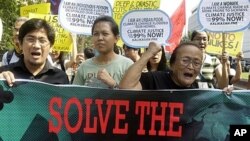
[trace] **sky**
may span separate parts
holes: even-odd
[[[182,1],[183,0],[161,0],[161,2],[160,9],[164,11],[171,16],[172,14],[178,6],[179,6]],[[198,6],[201,0],[186,0],[186,13],[188,18],[191,14],[191,11],[196,7]]]

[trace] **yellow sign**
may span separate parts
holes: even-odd
[[[28,17],[29,15],[29,13],[33,13],[46,14],[50,14],[50,3],[43,3],[41,4],[37,4],[25,6],[20,8],[20,16],[23,16]]]
[[[29,16],[29,18],[39,18],[44,19],[49,22],[51,26],[55,29],[56,33],[55,44],[54,42],[53,50],[59,51],[70,52],[72,51],[73,43],[72,37],[70,33],[63,28],[61,26],[58,21],[58,15],[52,15],[40,14],[30,13]]]
[[[147,9],[158,9],[160,6],[160,0],[115,0],[113,8],[113,17],[117,24],[120,25],[121,20],[126,13],[132,10]],[[118,46],[122,46],[123,43],[120,39],[117,44]]]
[[[232,33],[225,33],[225,50],[230,56],[234,57],[242,50],[243,38],[243,32],[236,32]],[[222,33],[208,32],[210,38],[208,44],[207,48],[206,49],[207,52],[213,54],[222,54],[223,41],[222,40]]]

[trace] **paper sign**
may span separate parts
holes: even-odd
[[[225,50],[230,56],[234,57],[242,50],[243,38],[243,32],[236,32],[232,33],[225,33]],[[207,52],[213,54],[222,54],[222,49],[223,45],[222,38],[222,33],[214,32],[208,32],[209,37],[208,45],[206,49]]]
[[[129,46],[136,48],[147,47],[149,43],[149,42],[153,41],[157,42],[161,44],[166,44],[171,32],[171,23],[169,18],[167,14],[160,10],[133,10],[135,11],[128,12],[123,18],[120,25],[121,37],[124,43]]]
[[[95,19],[101,15],[107,15],[112,16],[112,10],[111,6],[108,1],[104,0],[62,0],[59,6],[59,22],[61,23],[62,27],[73,33],[88,35],[91,35],[91,31],[92,25]]]
[[[114,1],[113,16],[114,18],[117,23],[120,24],[122,17],[128,12],[132,10],[136,10],[149,9],[153,10],[154,9],[158,9],[160,6],[160,0],[116,0]]]
[[[250,19],[250,1],[248,0],[219,0],[221,1],[215,0],[202,0],[199,6],[198,11],[198,16],[200,24],[207,30],[214,32],[229,32],[240,31],[248,27],[249,27]]]
[[[29,15],[29,13],[33,13],[46,14],[50,14],[50,3],[43,3],[41,4],[37,4],[25,6],[20,8],[20,16],[24,16],[28,17]]]

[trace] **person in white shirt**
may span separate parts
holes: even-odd
[[[22,54],[22,50],[20,48],[19,42],[18,40],[19,30],[23,23],[24,23],[29,19],[25,17],[21,17],[17,18],[17,19],[14,24],[13,31],[13,36],[12,40],[13,38],[14,49],[8,51],[4,53],[3,57],[2,58],[2,66],[7,65],[11,63],[14,63],[18,61],[21,54]]]

